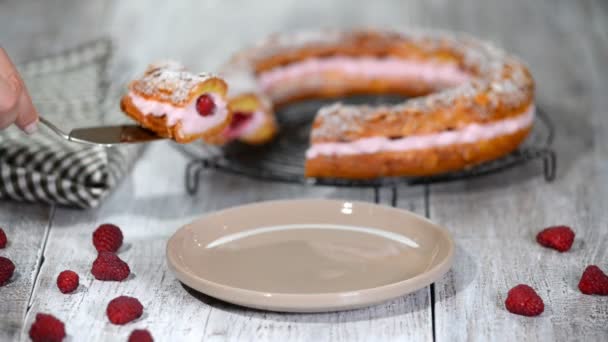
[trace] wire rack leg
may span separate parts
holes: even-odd
[[[201,171],[205,168],[205,160],[193,160],[189,162],[186,168],[185,179],[186,188],[189,195],[193,195],[197,193],[199,187],[200,175]]]
[[[374,187],[374,203],[379,204],[380,202],[380,187]]]
[[[551,182],[555,179],[556,173],[556,155],[554,151],[548,149],[542,151],[543,165],[544,177],[547,182]]]
[[[391,187],[391,206],[393,207],[397,207],[398,201],[398,190],[396,185],[395,185]],[[380,202],[380,192],[381,188],[380,186],[372,188],[374,189],[374,203],[379,204]]]
[[[391,189],[391,203],[392,207],[397,207],[398,201],[398,189],[396,185],[394,185]]]

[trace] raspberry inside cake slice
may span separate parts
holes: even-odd
[[[142,77],[131,82],[129,86],[129,92],[122,98],[121,107],[125,113],[145,127],[164,137],[171,138],[180,143],[187,143],[198,139],[211,140],[225,129],[231,120],[231,114],[228,108],[226,97],[227,85],[222,79],[211,74],[193,74],[177,63],[169,62],[150,65]]]

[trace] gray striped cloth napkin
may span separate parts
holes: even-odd
[[[41,126],[36,134],[27,136],[14,127],[0,132],[0,197],[23,201],[48,203],[83,208],[95,207],[117,184],[131,168],[141,151],[141,147],[133,146],[107,148],[75,144],[63,140]],[[117,124],[126,122],[118,107],[118,101],[121,85],[115,86],[108,81],[108,70],[113,44],[107,39],[100,39],[80,46],[55,56],[44,58],[18,66],[38,110],[45,117],[66,131],[76,127],[96,126],[102,124]]]

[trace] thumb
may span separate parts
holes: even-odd
[[[30,96],[27,91],[22,91],[20,95],[17,107],[19,111],[15,123],[18,127],[26,133],[30,134],[34,133],[37,129],[38,118],[38,114],[33,104]]]

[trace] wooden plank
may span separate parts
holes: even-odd
[[[5,249],[0,249],[0,255],[9,258],[15,265],[16,269],[10,281],[0,288],[0,341],[6,341],[13,340],[19,332],[22,326],[41,260],[42,252],[45,241],[51,214],[50,206],[34,205],[4,201],[0,201],[0,225],[4,230],[8,239],[8,243]]]
[[[0,2],[0,45],[6,49],[15,62],[21,62],[60,51],[74,45],[83,40],[92,38],[91,31],[87,29],[96,25],[105,5],[102,1],[83,6],[81,1],[75,0],[64,1],[60,4],[43,3],[39,1],[23,2]],[[23,325],[41,260],[52,211],[51,206],[0,201],[0,226],[5,229],[10,242],[8,247],[0,251],[0,255],[8,257],[16,264],[16,272],[11,282],[0,289],[0,341],[12,341],[24,329]],[[66,7],[78,15],[66,15]],[[28,18],[23,21],[17,18]]]
[[[463,2],[432,1],[421,5],[405,2],[370,6],[368,1],[309,2],[287,1],[244,11],[247,2],[205,3],[180,1],[156,4],[132,1],[108,8],[99,5],[56,6],[62,10],[46,17],[81,18],[100,30],[114,33],[123,47],[123,58],[139,68],[153,58],[176,57],[193,66],[212,69],[235,48],[274,31],[317,26],[319,22],[330,22],[336,26],[424,24],[467,31],[498,41],[529,60],[542,85],[540,96],[561,125],[559,151],[565,151],[557,185],[546,185],[536,177],[536,165],[492,179],[432,188],[430,216],[453,229],[460,243],[455,270],[436,287],[437,339],[500,339],[553,337],[560,340],[574,335],[597,340],[605,335],[595,322],[606,322],[605,302],[579,303],[577,298],[570,309],[555,309],[555,303],[571,303],[565,293],[575,292],[572,281],[551,292],[551,317],[533,321],[517,320],[501,311],[500,296],[508,287],[507,283],[519,279],[515,273],[500,274],[486,263],[498,261],[503,268],[527,265],[530,259],[553,264],[561,255],[535,250],[531,239],[537,225],[546,225],[548,220],[599,228],[582,230],[584,252],[564,264],[605,261],[605,223],[600,216],[608,193],[600,177],[606,170],[605,137],[586,133],[607,127],[602,112],[606,106],[606,76],[599,62],[606,59],[605,6],[600,1],[580,4],[535,2]],[[71,321],[67,331],[78,335],[108,329],[96,339],[108,339],[128,334],[128,330],[108,326],[100,309],[119,289],[136,295],[140,290],[149,315],[135,325],[161,326],[158,336],[200,336],[204,331],[209,339],[287,339],[394,339],[429,340],[429,315],[427,291],[379,308],[332,315],[275,315],[243,310],[204,298],[194,302],[163,269],[162,247],[173,228],[207,211],[249,201],[291,196],[369,198],[368,194],[255,183],[236,177],[211,174],[194,202],[183,194],[180,169],[184,166],[166,147],[154,147],[134,173],[100,210],[86,212],[62,210],[50,237],[49,260],[67,260],[66,254],[57,251],[66,241],[71,251],[89,242],[91,231],[98,222],[112,220],[122,225],[133,245],[120,254],[139,270],[126,288],[102,283],[96,296],[87,297],[88,289],[71,296],[59,296],[53,285],[54,276],[65,266],[59,261],[45,264],[36,296],[34,309],[53,309]],[[98,31],[63,30],[53,38],[43,33],[41,39],[50,50],[61,44],[68,46]],[[17,40],[28,42],[24,55],[36,54],[30,36],[68,26],[65,20],[44,20],[43,30],[27,28],[24,35],[8,40],[13,46]],[[402,207],[423,208],[421,191],[408,189]],[[86,272],[94,254],[90,250],[72,257],[79,272]],[[548,268],[535,276],[529,275],[531,284],[541,284],[559,270]],[[508,259],[506,251],[520,245],[528,246],[516,259]],[[600,44],[593,44],[581,33],[591,28]],[[509,215],[534,207],[543,208],[524,217]],[[577,111],[592,111],[589,120],[578,120]],[[169,27],[144,25],[153,20],[172,23]],[[194,22],[200,23],[201,36],[189,32]],[[207,32],[240,32],[220,38]],[[493,293],[490,285],[497,281],[505,283]],[[572,323],[566,318],[581,314],[579,322]],[[15,8],[30,13],[36,5]],[[589,3],[591,8],[585,17],[579,13]],[[572,62],[583,60],[583,71]],[[574,101],[565,101],[566,95],[574,94]],[[508,323],[492,325],[502,317]],[[595,247],[588,247],[588,241],[599,242]],[[97,285],[89,278],[84,286]],[[178,309],[179,323],[172,323]],[[176,169],[165,172],[166,164]],[[594,196],[592,205],[584,200]],[[485,296],[476,302],[479,291]],[[170,304],[161,305],[160,297]],[[511,333],[522,325],[530,325]]]
[[[208,303],[214,308],[208,315],[205,323],[203,340],[222,340],[237,341],[241,340],[284,341],[391,341],[409,340],[414,341],[427,341],[432,339],[429,289],[425,288],[416,292],[389,302],[366,309],[335,313],[319,314],[287,314],[267,313],[249,310],[223,304],[211,299]],[[414,189],[402,190],[399,203],[401,207],[412,209],[419,212],[424,208],[422,188]],[[390,195],[387,190],[380,193],[382,203],[390,203]],[[332,193],[329,197],[334,197]],[[351,194],[348,198],[353,198]]]
[[[81,211],[58,209],[49,236],[44,259],[53,261],[43,263],[26,327],[30,325],[36,312],[51,312],[66,322],[69,335],[75,340],[85,339],[89,341],[123,339],[135,328],[148,327],[159,340],[173,339],[262,340],[365,340],[430,339],[430,300],[426,289],[370,309],[328,314],[273,314],[237,307],[185,290],[167,268],[164,251],[166,240],[179,227],[208,211],[239,204],[272,199],[302,197],[344,198],[373,201],[373,194],[370,190],[317,188],[259,182],[239,177],[210,172],[205,175],[199,193],[192,198],[185,194],[182,178],[186,160],[169,145],[161,143],[150,149],[134,171],[133,176],[128,178],[99,210]],[[121,283],[95,281],[89,271],[96,254],[91,244],[91,233],[98,224],[108,221],[116,223],[123,229],[127,246],[119,255],[130,264],[135,277]],[[121,294],[137,296],[146,307],[144,318],[126,327],[117,327],[108,323],[104,310],[108,301]],[[79,273],[82,286],[75,294],[63,295],[55,288],[54,281],[58,273],[67,267]],[[422,195],[405,193],[403,205],[422,209]],[[173,165],[170,170],[163,165]]]
[[[149,327],[158,340],[197,338],[223,340],[373,340],[431,340],[430,298],[428,289],[367,310],[318,315],[299,315],[271,314],[240,308],[187,292],[168,271],[164,259],[165,241],[175,229],[206,212],[238,204],[278,198],[310,197],[373,200],[371,190],[316,188],[252,181],[248,179],[214,173],[206,173],[199,193],[194,197],[185,196],[182,180],[186,159],[162,142],[149,150],[135,170],[101,208],[86,212],[58,209],[45,255],[50,262],[43,265],[32,308],[27,318],[26,328],[30,325],[36,312],[49,311],[68,322],[67,329],[72,339],[103,340],[125,338],[135,327]],[[212,69],[236,49],[270,33],[287,27],[295,28],[318,23],[318,12],[300,9],[301,2],[293,1],[250,7],[250,12],[241,10],[248,2],[201,3],[192,1],[160,2],[151,5],[148,1],[119,2],[107,12],[107,30],[117,38],[122,62],[133,66],[134,71],[154,59],[170,57],[178,58],[193,67]],[[132,267],[135,277],[123,283],[106,283],[93,280],[88,270],[95,254],[90,244],[90,235],[95,226],[106,221],[115,222],[123,228],[129,246],[120,254]],[[135,295],[147,306],[144,318],[127,327],[112,327],[105,318],[104,307],[110,299],[120,294]],[[63,296],[52,286],[56,276],[63,268],[72,268],[81,275],[83,287],[73,295]],[[325,8],[344,24],[353,24],[355,19],[338,10],[352,4],[346,0],[333,4],[316,0],[305,8]],[[401,205],[421,211],[423,207],[422,189],[404,193]],[[398,22],[401,18],[387,5],[379,15]],[[213,34],[192,34],[194,22],[198,32],[240,32],[219,39]],[[168,25],[148,25],[154,21],[173,23]],[[366,18],[370,15],[352,9]],[[260,18],[254,26],[251,18]],[[217,13],[231,13],[228,17]]]
[[[488,36],[520,54],[530,65],[538,83],[538,101],[550,114],[556,125],[555,149],[558,153],[558,176],[554,183],[548,184],[542,179],[540,165],[536,164],[479,180],[431,187],[430,215],[433,220],[448,227],[455,235],[458,246],[456,261],[449,275],[436,284],[435,323],[437,341],[458,341],[465,340],[496,341],[557,340],[603,341],[608,339],[608,299],[582,295],[576,287],[581,273],[586,265],[595,263],[608,270],[608,224],[604,215],[607,207],[608,188],[604,179],[608,169],[605,130],[608,122],[605,112],[608,74],[600,61],[606,61],[606,40],[599,37],[608,27],[605,14],[598,6],[589,10],[582,2],[468,2],[465,6],[455,6],[447,21],[454,27]],[[527,318],[510,314],[503,308],[507,291],[518,283],[526,283],[536,288],[546,304],[545,313],[536,318]],[[534,240],[535,233],[543,227],[555,224],[569,224],[577,231],[578,237],[572,251],[562,254],[538,246]],[[456,22],[449,18],[463,18]]]

